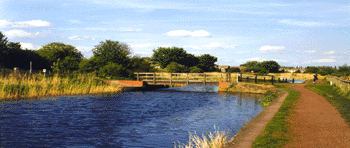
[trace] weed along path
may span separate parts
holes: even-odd
[[[317,93],[305,88],[305,84],[288,85],[288,87],[298,90],[301,93],[299,101],[295,102],[295,106],[294,110],[296,114],[288,117],[287,119],[291,124],[290,129],[293,134],[296,135],[293,139],[297,140],[290,142],[285,145],[285,147],[325,147],[350,147],[350,130],[347,125],[345,119],[342,118],[337,109],[333,106],[322,96],[317,94]]]

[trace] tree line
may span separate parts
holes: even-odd
[[[64,74],[65,73],[74,72],[87,73],[94,72],[101,77],[112,77],[122,79],[129,78],[127,79],[133,78],[134,72],[155,72],[160,70],[153,67],[158,64],[162,69],[166,69],[167,72],[202,72],[219,71],[215,66],[215,62],[217,61],[217,57],[206,54],[198,56],[195,56],[186,52],[183,48],[173,47],[158,47],[158,49],[154,49],[153,57],[147,57],[131,56],[131,48],[125,43],[110,40],[102,41],[92,49],[93,56],[89,58],[85,58],[80,51],[71,45],[57,42],[53,42],[46,45],[37,50],[22,49],[20,42],[9,42],[7,38],[0,31],[0,69],[11,69],[15,67],[24,70],[30,70],[29,64],[31,60],[33,64],[32,69],[37,70],[47,69],[47,71]]]

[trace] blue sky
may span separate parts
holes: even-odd
[[[187,52],[195,55],[210,54],[218,57],[217,65],[226,65],[237,66],[251,60],[261,61],[266,60],[274,60],[283,66],[337,66],[350,63],[350,44],[349,40],[350,22],[350,2],[333,0],[329,1],[298,1],[238,0],[234,1],[226,0],[207,1],[189,0],[89,0],[32,0],[28,1],[18,0],[0,0],[0,31],[6,35],[11,42],[21,42],[22,47],[35,50],[52,42],[60,42],[73,45],[88,58],[92,56],[91,49],[100,42],[108,39],[123,42],[131,46],[134,55],[145,56],[151,56],[154,48],[163,47],[183,47]]]

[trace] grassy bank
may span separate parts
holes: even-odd
[[[48,77],[44,77],[43,75],[34,75],[30,76],[21,74],[10,73],[9,75],[0,75],[0,100],[5,100],[21,98],[34,98],[51,96],[66,95],[91,94],[109,93],[116,92],[121,90],[121,88],[107,84],[97,78],[92,74],[73,74],[64,77],[60,77],[56,75]]]
[[[278,111],[267,125],[264,130],[263,133],[258,136],[254,141],[252,145],[252,147],[260,147],[258,148],[264,147],[268,148],[273,147],[283,147],[284,144],[289,141],[292,140],[292,136],[288,130],[289,123],[290,122],[286,121],[287,117],[291,115],[292,113],[290,109],[291,109],[294,101],[298,99],[300,95],[299,91],[281,86],[277,86],[277,88],[285,90],[289,93],[282,105],[279,109]]]
[[[342,117],[346,120],[348,125],[350,126],[350,113],[349,115],[350,109],[350,99],[347,97],[344,96],[349,96],[349,93],[345,94],[337,87],[334,84],[333,86],[329,85],[329,81],[325,80],[327,79],[322,80],[326,83],[318,85],[306,85],[305,87],[313,91],[314,91],[320,95],[321,95],[326,98],[327,101],[331,104],[337,108]]]

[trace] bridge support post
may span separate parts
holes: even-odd
[[[187,85],[189,85],[189,75],[188,77],[189,74],[187,72]]]
[[[206,74],[204,74],[204,85],[206,85]]]
[[[156,81],[155,72],[153,74],[153,84],[156,85]]]
[[[170,73],[170,85],[172,85],[172,73]]]

